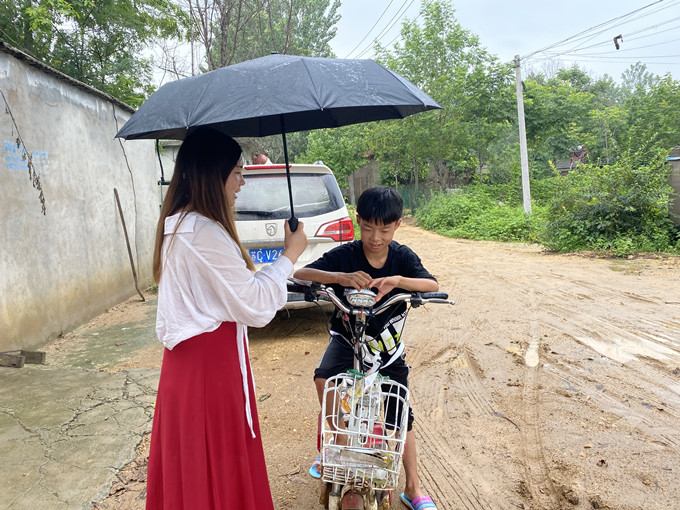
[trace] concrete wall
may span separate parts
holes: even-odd
[[[0,42],[0,141],[2,148],[0,163],[0,227],[3,251],[0,261],[0,351],[36,348],[136,293],[121,221],[114,196],[114,188],[118,189],[141,289],[149,286],[156,223],[158,216],[158,175],[152,141],[118,142],[113,136],[133,112],[131,108],[51,69]],[[44,194],[45,215],[37,191],[30,180],[26,154],[30,154]]]

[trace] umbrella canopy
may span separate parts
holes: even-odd
[[[167,83],[150,96],[126,123],[116,136],[127,139],[184,139],[192,127],[211,126],[235,137],[259,137],[290,132],[334,127],[370,121],[402,118],[423,111],[442,108],[435,101],[406,79],[369,59],[346,59],[318,58],[274,54],[218,69],[201,75]]]
[[[297,228],[291,187],[285,134],[297,131],[336,127],[370,121],[402,118],[423,111],[442,108],[435,101],[403,77],[368,59],[335,59],[274,54],[221,68],[204,74],[167,83],[150,96],[130,118],[116,136],[127,139],[172,139],[183,140],[193,127],[206,126],[215,128],[233,137],[260,137],[282,133],[291,209],[290,227],[293,232]]]

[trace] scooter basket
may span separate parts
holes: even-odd
[[[381,490],[395,489],[397,485],[401,459],[405,444],[408,413],[409,391],[405,386],[376,374],[368,375],[352,371],[329,378],[326,383],[322,406],[322,478],[326,482],[350,485],[356,488],[371,488]]]

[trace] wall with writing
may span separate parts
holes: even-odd
[[[136,293],[123,226],[115,201],[114,188],[118,190],[140,288],[149,287],[155,230],[158,215],[158,170],[152,141],[123,142],[113,138],[132,113],[132,109],[110,97],[65,76],[0,42],[0,232],[3,242],[3,255],[0,262],[0,351],[39,347]]]

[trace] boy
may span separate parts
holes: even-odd
[[[433,292],[439,289],[436,279],[423,267],[418,256],[407,247],[392,240],[396,230],[400,225],[404,204],[397,192],[387,187],[373,187],[362,193],[357,204],[357,220],[362,240],[344,244],[326,253],[319,259],[294,273],[295,278],[329,284],[339,296],[343,296],[344,288],[377,288],[377,301],[405,291]],[[375,339],[372,343],[383,364],[378,372],[408,387],[408,374],[410,367],[406,364],[402,346],[399,341],[407,310],[406,303],[402,302],[372,320],[365,334]],[[353,368],[354,351],[348,326],[341,313],[335,313],[331,319],[331,338],[314,375],[319,401],[322,401],[326,379]],[[431,499],[424,495],[420,487],[417,473],[415,435],[412,429],[414,415],[409,408],[407,435],[403,461],[406,479],[405,492],[400,496],[408,507],[416,509],[437,509]],[[318,459],[309,471],[312,476],[318,477]]]

